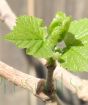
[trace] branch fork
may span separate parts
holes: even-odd
[[[0,61],[0,76],[4,77],[5,78],[15,84],[29,90],[35,95],[38,97],[40,97],[41,100],[45,100],[49,99],[49,96],[45,94],[42,90],[43,90],[43,87],[45,83],[44,81],[46,80],[42,80],[40,79],[29,75],[21,72],[15,69]],[[71,91],[73,92],[71,93],[78,94],[76,95],[80,98],[79,99],[85,100],[83,101],[88,101],[88,80],[82,79],[74,75],[63,68],[63,66],[62,68],[58,62],[56,65],[56,67],[53,73],[53,80],[56,80],[61,81],[62,75],[63,77],[63,81],[62,81],[65,86]],[[16,22],[16,16],[11,9],[6,1],[7,0],[2,0],[0,4],[0,20],[6,23],[9,28],[12,29]],[[46,60],[44,59],[40,59],[40,60],[44,65],[46,64]],[[56,103],[54,103],[54,104],[50,102],[50,104],[46,102],[47,105],[56,105]]]

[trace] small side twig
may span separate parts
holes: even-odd
[[[46,101],[47,103],[46,105],[62,105],[62,103],[58,100],[56,95],[55,87],[54,87],[53,72],[54,72],[56,65],[55,61],[53,59],[50,60],[51,61],[50,63],[48,62],[46,66],[47,66],[48,74],[47,74],[46,84],[45,85],[44,91],[50,97],[50,99]],[[52,62],[52,63],[51,62]],[[59,98],[59,97],[58,97]]]
[[[47,64],[47,69],[48,71],[46,83],[45,90],[48,96],[49,95],[52,99],[53,101],[53,97],[55,93],[54,83],[53,78],[53,74],[55,67],[55,63],[54,61],[53,65]]]

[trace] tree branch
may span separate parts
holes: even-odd
[[[6,1],[7,0],[2,0],[0,3],[0,20],[6,23],[9,28],[12,29],[16,22],[16,15],[14,14]]]
[[[82,79],[75,75],[74,75],[66,70],[57,62],[57,65],[54,71],[53,78],[56,80],[58,80],[62,82],[65,87],[66,85],[66,89],[67,88],[71,91],[73,92],[71,93],[78,94],[76,95],[80,98],[79,99],[85,100],[83,101],[88,101],[88,80]]]
[[[41,87],[40,87],[41,89],[43,84],[44,86],[44,82],[45,83],[43,79],[40,79],[33,76],[27,74],[15,69],[12,67],[11,67],[4,63],[0,61],[0,76],[4,77],[6,79],[16,85],[29,90],[31,92],[42,100],[45,101],[49,99],[49,97],[41,91],[44,89],[40,90],[42,89],[38,90],[39,85],[42,84]],[[37,90],[40,91],[38,95],[37,93]]]
[[[60,66],[60,64],[57,64],[57,66],[56,69],[54,70],[54,75],[53,76],[55,80],[61,80],[62,77],[63,76],[63,80],[62,80],[63,84],[70,90],[74,93],[77,94],[80,99],[84,100],[84,101],[88,101],[88,80],[81,79],[80,78],[67,71],[67,70],[66,70]],[[19,85],[25,88],[27,88],[30,89],[30,91],[32,91],[33,93],[35,93],[36,88],[32,88],[32,90],[31,90],[32,84],[31,84],[30,88],[28,88],[29,86],[28,84],[26,84],[27,86],[26,87],[22,85],[25,84],[25,82],[27,80],[27,83],[31,83],[31,81],[30,80],[32,80],[34,81],[37,80],[36,83],[34,82],[34,85],[36,86],[40,79],[37,79],[37,78],[30,76],[26,74],[27,77],[23,76],[24,73],[21,73],[22,72],[16,71],[15,69],[16,73],[19,74],[20,73],[21,75],[19,75],[17,76],[18,79],[15,79],[15,82],[14,79],[10,77],[8,78],[7,74],[9,73],[9,76],[11,76],[12,74],[10,74],[10,73],[15,73],[11,71],[11,72],[9,71],[7,72],[5,71],[5,69],[7,70],[8,68],[12,70],[12,68],[11,67],[9,68],[9,66],[6,65],[7,67],[4,68],[4,69],[0,69],[0,72],[1,72],[0,75],[1,75],[6,78],[15,83],[16,82],[16,83],[20,83],[18,85]],[[7,3],[6,0],[2,0],[2,2],[0,3],[0,19],[3,20],[11,30],[15,24],[16,21],[16,17],[15,14],[12,11]],[[4,64],[2,62],[0,63],[0,68],[2,68],[2,66],[4,67]],[[46,64],[46,60],[44,59],[44,60],[41,60],[42,63],[44,62],[44,65]],[[41,97],[41,95],[43,96],[43,95],[46,96],[44,94],[42,95],[42,92],[41,95],[39,97]],[[4,73],[3,72],[5,72],[6,74],[4,75]],[[30,80],[28,78],[30,78],[31,77],[31,79]],[[21,81],[25,81],[23,83]],[[1,73],[3,73],[3,75]],[[5,77],[6,75],[7,77]],[[3,72],[2,71],[3,70]],[[20,77],[21,76],[21,78]],[[11,79],[13,79],[11,80]],[[15,74],[16,75],[16,74]],[[14,77],[14,76],[13,76]],[[19,78],[18,77],[19,77]],[[24,78],[24,79],[23,79]],[[34,80],[33,79],[34,79]],[[47,96],[46,97],[47,97]]]
[[[45,80],[37,78],[33,76],[27,74],[15,69],[12,67],[11,67],[4,63],[0,61],[0,76],[4,77],[6,79],[16,85],[29,90],[31,92],[36,96],[46,103],[46,105],[61,105],[63,104],[59,104],[61,103],[56,99],[53,101],[52,102],[51,97],[48,96],[43,92],[45,84]]]
[[[34,94],[36,94],[36,91],[37,85],[40,80],[39,78],[36,78],[32,76],[21,72],[15,69],[0,61],[0,76],[4,77],[5,78],[9,81],[15,84],[16,85],[20,86],[29,90]]]

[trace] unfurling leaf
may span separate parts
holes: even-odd
[[[71,20],[71,17],[70,16],[66,16],[64,13],[60,12],[58,12],[55,17],[51,23],[49,27],[49,36],[50,34],[49,38],[49,42],[52,47],[53,47],[59,42],[63,40],[69,28]]]

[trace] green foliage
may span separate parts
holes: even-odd
[[[70,23],[71,21],[71,17],[67,16],[63,13],[62,12],[58,12],[55,17],[52,21],[49,27],[49,36],[50,34],[49,38],[49,42],[52,47],[54,47],[57,43],[58,42],[62,41],[64,38],[69,28]]]
[[[88,71],[88,19],[82,19],[78,21],[73,21],[71,24],[67,34],[64,40],[67,46],[63,54],[62,55],[62,60],[63,58],[62,65],[68,69],[68,70],[75,71]]]
[[[32,56],[38,57],[42,57],[47,58],[52,56],[53,54],[52,50],[51,49],[46,41],[47,33],[47,28],[43,26],[43,21],[40,19],[35,17],[29,16],[31,17],[27,16],[20,16],[22,17],[18,17],[17,20],[16,25],[12,31],[12,32],[6,35],[5,38],[6,39],[16,44],[17,47],[22,48],[26,48],[27,54],[34,55]]]
[[[16,26],[13,28],[12,32],[11,32],[4,37],[5,39],[10,41],[15,44],[16,44],[17,47],[22,48],[26,48],[26,50],[27,54],[32,55],[36,57],[40,57],[44,58],[49,59],[49,60],[53,58],[55,60],[60,59],[60,63],[66,68],[71,71],[87,71],[88,69],[88,32],[88,19],[82,19],[78,21],[72,21],[71,17],[70,16],[66,16],[64,13],[60,12],[58,12],[55,17],[52,21],[48,28],[44,26],[43,22],[44,21],[40,19],[35,17],[29,16],[22,16],[17,18]],[[66,45],[66,47],[61,50],[60,49],[57,45],[57,44],[62,41],[64,41]]]

